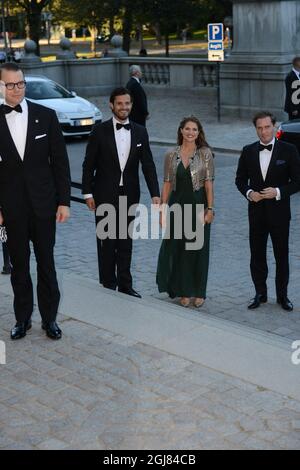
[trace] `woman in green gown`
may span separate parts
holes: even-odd
[[[195,307],[201,307],[205,302],[209,260],[210,225],[214,217],[213,203],[214,199],[213,185],[214,175],[214,168],[213,155],[209,146],[206,141],[204,132],[201,124],[197,118],[192,116],[183,119],[179,126],[178,131],[177,147],[168,152],[165,157],[164,180],[161,201],[163,205],[167,205],[171,210],[175,203],[180,206],[183,216],[181,222],[183,228],[181,237],[175,236],[175,216],[170,212],[168,231],[168,236],[163,239],[159,255],[156,281],[160,292],[167,292],[171,298],[180,297],[181,306],[188,307],[193,297]],[[197,223],[198,209],[202,203],[204,207],[204,213],[202,213],[202,231],[204,226],[204,242],[201,249],[187,249],[186,243],[192,241],[185,238],[184,221],[184,211],[188,210],[186,205],[189,205],[189,219],[194,233],[200,229]],[[164,210],[161,214],[161,225],[164,226]]]

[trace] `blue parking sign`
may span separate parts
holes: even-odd
[[[208,24],[208,41],[223,41],[223,24],[221,23],[217,23],[219,24]]]

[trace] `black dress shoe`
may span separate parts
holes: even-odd
[[[249,306],[248,304],[248,309],[255,309],[259,307],[261,303],[266,303],[267,301],[267,295],[265,294],[256,294],[254,298],[251,300]]]
[[[42,329],[46,331],[46,334],[49,338],[57,340],[61,338],[62,336],[62,332],[55,321],[51,321],[53,322],[43,322],[42,325]]]
[[[31,320],[24,322],[17,322],[16,325],[12,328],[11,333],[11,339],[14,340],[20,339],[26,336],[26,333],[32,326]]]
[[[12,274],[11,273],[11,267],[9,266],[3,266],[3,268],[1,274],[6,275]]]
[[[125,294],[136,297],[137,298],[142,298],[140,294],[133,289],[131,288],[119,288],[118,291]]]
[[[287,311],[291,311],[293,310],[293,306],[292,302],[287,298],[289,297],[283,297],[281,298],[277,298],[277,302],[283,309]]]

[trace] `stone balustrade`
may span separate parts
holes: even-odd
[[[128,57],[114,58],[57,60],[52,62],[27,63],[21,64],[26,74],[35,74],[47,76],[83,96],[100,95],[108,94],[114,87],[126,84],[129,78],[129,65],[134,64],[140,65],[143,71],[143,81],[146,88],[150,88],[158,92],[174,92],[197,93],[200,87],[205,93],[205,90],[214,90],[216,86],[216,64],[210,63],[205,59],[171,58],[159,58],[151,57]]]

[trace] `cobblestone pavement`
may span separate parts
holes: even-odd
[[[54,342],[45,338],[36,314],[32,329],[22,341],[14,342],[7,341],[7,366],[1,365],[0,384],[0,449],[193,449],[300,449],[300,402],[246,382],[242,381],[157,349],[64,316],[59,319],[65,334],[62,341]],[[7,338],[12,320],[10,296],[1,296],[0,323],[2,333]]]
[[[275,265],[271,245],[268,251],[270,272],[268,281],[270,302],[257,310],[250,313],[247,308],[247,303],[254,292],[249,270],[249,261],[247,203],[237,190],[234,183],[235,174],[238,157],[217,154],[215,158],[216,165],[215,198],[216,216],[211,235],[211,255],[208,285],[208,300],[203,308],[208,314],[235,321],[253,327],[293,339],[300,339],[300,268],[300,240],[299,236],[300,216],[300,194],[294,195],[292,199],[293,218],[291,227],[290,250],[290,260],[291,276],[289,292],[295,307],[294,311],[288,314],[275,304]],[[94,217],[83,205],[73,204],[72,217],[69,223],[58,228],[57,245],[57,266],[88,278],[97,279],[96,251]],[[166,295],[158,293],[155,281],[157,259],[161,240],[135,240],[132,267],[135,288],[143,295],[154,296],[169,301]],[[166,148],[154,146],[154,153],[160,181],[163,177],[163,156]],[[142,202],[149,206],[149,196],[142,176]]]
[[[35,315],[32,329],[22,341],[12,342],[7,340],[13,321],[11,297],[1,294],[0,317],[0,339],[6,341],[7,365],[0,365],[0,449],[260,449],[300,449],[300,402],[266,389],[221,373],[187,360],[86,323],[83,312],[81,322],[66,316],[59,318],[65,335],[62,341],[54,342],[47,339],[40,328],[39,317]],[[246,309],[247,301],[253,293],[249,272],[247,205],[234,186],[234,176],[238,157],[216,154],[216,218],[212,231],[210,271],[207,302],[202,312],[293,339],[300,339],[299,247],[300,195],[293,196],[293,217],[291,233],[291,272],[290,295],[295,304],[295,311],[287,315],[275,304],[274,281],[274,262],[270,255],[270,302],[253,313]],[[58,227],[56,252],[57,268],[89,278],[97,279],[96,252],[93,215],[82,205],[73,204],[70,223]],[[169,302],[166,296],[158,294],[155,284],[155,273],[160,240],[136,240],[134,244],[133,266],[134,286],[145,296],[154,296]],[[160,180],[162,182],[162,158],[166,148],[155,146],[154,152]],[[236,129],[238,149],[248,124],[233,122],[232,132]],[[142,191],[142,202],[149,204],[149,197],[143,182]],[[176,105],[171,121],[178,120]],[[179,115],[186,114],[186,107],[182,107]],[[212,124],[217,134],[220,130],[216,124]],[[171,133],[165,139],[175,138]],[[252,140],[246,136],[244,143]]]

